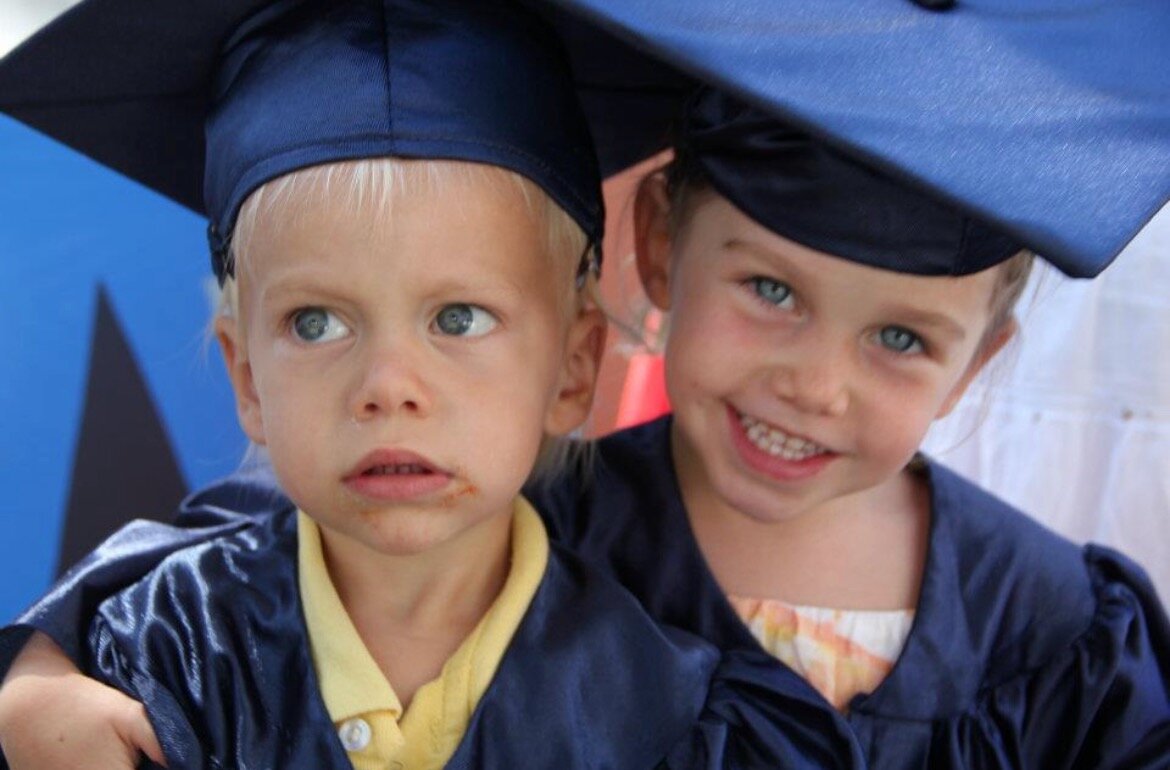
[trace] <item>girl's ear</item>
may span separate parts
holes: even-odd
[[[670,303],[669,282],[669,271],[671,251],[670,211],[671,205],[664,174],[656,173],[643,180],[637,191],[634,210],[635,246],[637,270],[646,295],[656,307],[664,311],[669,310]]]
[[[225,362],[236,400],[238,419],[242,429],[252,442],[259,445],[265,445],[265,437],[259,399],[256,391],[250,364],[237,320],[231,316],[219,315],[215,321],[215,331]]]
[[[596,307],[586,307],[579,312],[569,331],[558,393],[546,417],[544,429],[548,435],[557,436],[565,435],[580,426],[586,419],[591,409],[606,338],[607,326],[604,314]]]
[[[995,357],[1018,332],[1019,325],[1015,317],[1010,317],[991,338],[983,342],[961,378],[948,395],[937,415],[936,419],[944,417],[951,412],[974,379],[990,360]]]

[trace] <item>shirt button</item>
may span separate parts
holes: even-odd
[[[369,745],[372,733],[370,725],[362,718],[353,718],[342,723],[338,731],[339,738],[346,751],[362,751]]]

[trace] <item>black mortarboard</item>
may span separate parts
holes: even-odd
[[[224,242],[245,196],[265,182],[296,169],[336,161],[383,156],[467,160],[514,170],[536,183],[578,223],[595,245],[604,230],[600,178],[591,139],[558,38],[539,17],[507,0],[295,0],[182,3],[145,10],[125,0],[85,0],[18,49],[0,65],[0,108],[209,217],[216,271],[223,270]]]
[[[690,100],[680,125],[678,148],[683,166],[693,165],[713,188],[766,228],[804,245],[852,261],[899,272],[933,275],[961,275],[976,272],[1004,261],[1025,246],[993,226],[884,173],[848,157],[819,140],[716,89],[703,88]],[[1070,259],[1059,259],[1054,264],[1069,275],[1094,274],[1097,269]]]

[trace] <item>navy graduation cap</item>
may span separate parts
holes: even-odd
[[[1170,4],[1163,0],[957,0],[851,0],[845,3],[798,0],[740,0],[731,4],[697,0],[532,0],[534,5],[558,7],[604,169],[637,159],[654,137],[661,141],[661,113],[672,100],[683,100],[681,72],[719,88],[892,177],[989,224],[1076,276],[1089,278],[1102,270],[1170,198],[1170,80],[1164,72],[1170,57]],[[613,52],[614,41],[624,41],[629,49]]]
[[[147,16],[123,0],[88,0],[50,25],[0,64],[0,108],[208,217],[214,270],[222,281],[234,219],[245,198],[263,183],[300,168],[331,162],[382,156],[460,160],[496,165],[520,173],[539,185],[580,225],[596,249],[604,229],[600,176],[592,143],[561,47],[545,21],[512,2],[440,0],[297,0],[172,4]]]
[[[763,226],[796,242],[841,258],[892,271],[928,275],[962,275],[986,269],[1011,257],[1024,247],[1001,230],[883,172],[848,157],[819,140],[716,89],[705,88],[691,99],[675,139],[679,159],[674,174],[704,181]],[[1061,254],[1052,261],[1067,274],[1099,271],[1105,264],[1085,264]]]
[[[1097,274],[1170,197],[1170,80],[1162,74],[1170,53],[1170,4],[1160,0],[1101,3],[1094,0],[859,0],[847,3],[809,3],[804,0],[744,0],[731,6],[706,0],[672,0],[668,3],[619,0],[527,0],[527,4],[551,20],[569,51],[578,90],[606,173],[614,172],[663,148],[670,124],[697,81],[710,83],[892,177],[983,221],[1080,277]],[[213,96],[213,69],[229,36],[250,18],[324,4],[286,0],[206,0],[153,6],[148,14],[133,0],[85,0],[0,63],[0,109],[196,210],[202,210],[202,118]],[[496,105],[496,115],[537,110],[540,65],[516,76],[516,95]],[[465,61],[436,43],[429,66],[496,71],[490,54]],[[471,3],[484,22],[505,11],[498,3]],[[549,135],[574,124],[550,112]],[[436,21],[453,6],[432,4]]]

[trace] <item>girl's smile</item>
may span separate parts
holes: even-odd
[[[639,267],[650,298],[672,316],[665,357],[667,387],[675,414],[673,444],[686,506],[694,517],[722,512],[762,523],[785,521],[814,512],[841,514],[878,508],[914,454],[932,420],[948,411],[997,344],[981,344],[989,320],[995,269],[960,278],[915,276],[869,267],[821,253],[771,232],[717,195],[704,191],[696,196],[686,225],[672,232],[668,217],[643,218]]]
[[[758,472],[778,481],[792,481],[810,478],[818,474],[837,457],[836,453],[808,438],[791,433],[756,418],[740,413],[729,405],[727,409],[729,430],[734,444],[745,464]]]

